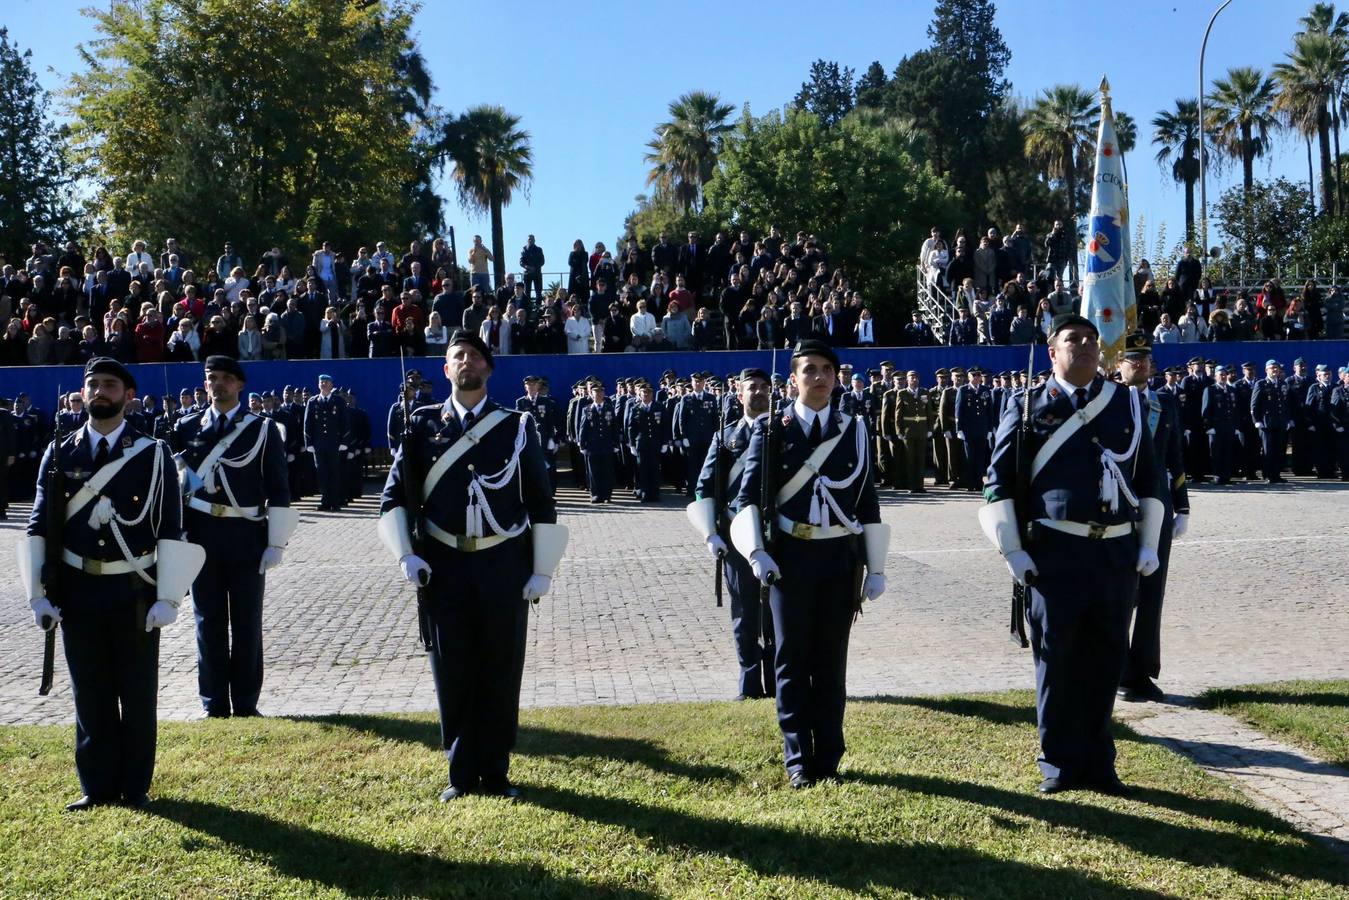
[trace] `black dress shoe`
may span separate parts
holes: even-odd
[[[260,718],[264,715],[255,708],[252,709],[241,711],[235,710],[233,714],[234,718]]]
[[[791,773],[789,782],[792,789],[799,790],[813,787],[815,782],[803,771]]]
[[[1134,793],[1134,789],[1120,780],[1116,774],[1112,773],[1108,776],[1086,782],[1087,787],[1095,792],[1115,796],[1129,796]]]
[[[107,805],[106,801],[96,800],[87,795],[85,795],[65,806],[65,811],[76,812],[88,810],[97,807]]]
[[[490,778],[484,777],[480,793],[488,796],[492,796],[510,800],[517,800],[521,795],[521,791],[510,783],[506,778]]]
[[[1037,788],[1038,792],[1045,795],[1055,794],[1072,788],[1069,782],[1064,779],[1057,777],[1050,777],[1044,779]]]
[[[447,789],[440,794],[439,799],[441,803],[448,803],[468,795],[470,792],[466,789],[458,787],[454,785],[450,785]]]
[[[1127,702],[1163,702],[1167,699],[1165,693],[1150,679],[1144,678],[1137,681],[1122,683],[1117,692],[1119,698]]]
[[[818,783],[828,783],[837,785],[843,783],[843,778],[835,768],[827,771],[821,771],[816,774],[814,780]]]
[[[140,810],[147,808],[150,804],[150,798],[145,794],[138,795],[124,798],[122,804],[125,808]]]

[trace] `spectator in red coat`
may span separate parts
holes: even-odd
[[[694,293],[688,289],[684,275],[677,275],[675,281],[675,288],[669,292],[668,298],[669,302],[677,303],[681,312],[686,312],[692,308],[696,299]]]
[[[404,329],[404,323],[410,320],[414,322],[416,330],[421,334],[426,326],[426,313],[415,301],[415,296],[413,292],[402,292],[399,304],[393,308],[391,316],[391,324],[395,332],[402,333]]]
[[[148,309],[134,329],[137,361],[145,363],[164,362],[167,340],[166,330],[158,309]]]

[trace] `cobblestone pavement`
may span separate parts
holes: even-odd
[[[1349,677],[1343,637],[1349,633],[1349,535],[1342,526],[1349,485],[1295,481],[1287,485],[1195,488],[1192,531],[1174,547],[1164,624],[1162,686],[1182,699],[1210,687],[1295,678]],[[534,706],[726,699],[735,694],[735,664],[726,609],[713,606],[713,566],[693,539],[679,499],[668,493],[662,506],[645,508],[627,500],[596,508],[571,489],[559,492],[559,519],[572,529],[572,542],[551,594],[534,609],[521,702]],[[374,535],[375,500],[368,497],[343,514],[319,512],[306,500],[301,526],[282,566],[270,574],[264,618],[267,676],[260,708],[272,715],[434,710],[434,692],[427,665],[417,647],[413,597]],[[883,492],[882,515],[895,529],[888,566],[890,592],[868,607],[851,635],[849,688],[856,696],[984,691],[1034,687],[1031,658],[1006,638],[1009,576],[977,528],[977,495],[936,489],[922,496]],[[1213,771],[1236,778],[1259,801],[1281,808],[1296,824],[1343,839],[1349,804],[1343,795],[1345,780],[1219,714],[1149,706],[1147,713],[1121,711],[1147,733],[1161,735]],[[0,724],[72,722],[65,663],[58,659],[56,688],[47,699],[36,697],[41,641],[13,576],[0,585]],[[192,719],[200,710],[195,690],[195,646],[189,610],[163,635],[159,715],[167,719]],[[9,560],[27,514],[20,504],[0,527],[0,559]],[[1319,802],[1311,796],[1338,777],[1340,791]]]

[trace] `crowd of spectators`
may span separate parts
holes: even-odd
[[[480,335],[497,354],[784,348],[805,337],[818,337],[837,347],[875,345],[875,320],[845,270],[831,266],[828,253],[814,236],[799,232],[792,242],[773,229],[761,239],[719,233],[706,245],[693,233],[677,246],[664,235],[648,249],[629,238],[617,258],[599,241],[590,250],[578,239],[569,254],[567,276],[547,291],[543,285],[544,253],[531,235],[520,253],[520,269],[495,286],[488,268],[495,260],[478,235],[468,250],[466,279],[449,244],[438,237],[428,246],[416,241],[399,257],[382,242],[359,249],[351,260],[325,241],[300,268],[275,246],[249,265],[230,242],[215,260],[196,258],[171,238],[153,255],[139,239],[120,257],[100,245],[90,258],[72,241],[59,254],[38,243],[22,266],[5,265],[0,282],[0,365],[70,364],[104,354],[126,362],[193,361],[220,352],[243,360],[370,357],[441,354],[453,329],[466,328]]]
[[[1082,312],[1081,284],[1076,281],[1075,239],[1058,221],[1042,243],[1042,264],[1034,263],[1034,244],[1020,224],[1005,239],[996,227],[989,228],[973,248],[971,236],[958,228],[951,248],[935,226],[919,252],[919,266],[931,298],[949,298],[949,305],[941,302],[946,343],[953,345],[1044,343],[1053,316],[1065,312]],[[1345,293],[1338,284],[1325,289],[1308,279],[1297,296],[1289,299],[1277,278],[1266,281],[1258,291],[1215,288],[1204,275],[1202,263],[1187,247],[1159,291],[1148,260],[1140,260],[1133,278],[1139,327],[1153,336],[1155,343],[1185,343],[1211,341],[1341,339],[1345,333]],[[932,330],[917,312],[904,332],[909,344],[929,344],[938,341]]]

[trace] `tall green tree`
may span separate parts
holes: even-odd
[[[828,129],[811,113],[791,110],[785,120],[776,110],[763,117],[742,116],[707,187],[707,211],[719,221],[761,234],[778,225],[786,234],[800,230],[823,235],[834,263],[846,269],[877,311],[882,339],[899,337],[902,292],[913,285],[913,274],[907,263],[933,223],[953,221],[961,200],[943,176],[914,160],[900,128],[874,128],[853,115]]]
[[[793,104],[797,109],[807,111],[817,116],[826,127],[832,127],[851,111],[855,101],[853,81],[855,72],[850,67],[841,67],[837,62],[818,59],[811,64],[808,81],[804,82],[794,99]]]
[[[1137,144],[1137,124],[1134,118],[1127,112],[1116,110],[1113,114],[1113,121],[1120,152],[1127,153],[1133,150]]]
[[[446,125],[442,148],[452,162],[452,176],[461,203],[470,209],[488,213],[490,217],[494,275],[498,284],[504,281],[506,264],[503,221],[504,206],[510,203],[516,191],[526,190],[533,176],[533,159],[529,133],[520,128],[520,118],[509,113],[499,106],[479,104]]]
[[[1303,187],[1281,177],[1269,182],[1257,181],[1248,189],[1230,189],[1221,195],[1215,208],[1220,231],[1231,241],[1244,250],[1247,260],[1257,265],[1264,263],[1263,275],[1274,275],[1297,258],[1310,239],[1312,222],[1312,195]]]
[[[1300,21],[1305,32],[1327,34],[1334,42],[1341,60],[1349,60],[1349,13],[1337,12],[1333,3],[1316,3]],[[1330,103],[1335,159],[1334,169],[1337,188],[1337,212],[1344,215],[1346,202],[1342,170],[1340,144],[1340,125],[1342,116],[1349,111],[1349,96],[1346,92],[1349,87],[1349,62],[1340,66],[1341,76],[1337,81]]]
[[[1155,159],[1159,167],[1170,174],[1174,182],[1183,186],[1185,197],[1185,240],[1192,243],[1195,238],[1195,214],[1194,193],[1200,170],[1199,155],[1200,141],[1198,103],[1196,99],[1177,99],[1172,110],[1161,110],[1152,120],[1153,132],[1152,143],[1158,147]]]
[[[1256,67],[1237,67],[1229,70],[1225,77],[1215,79],[1211,93],[1207,100],[1208,110],[1206,126],[1214,136],[1216,148],[1229,158],[1240,162],[1243,172],[1243,189],[1249,192],[1253,183],[1253,165],[1255,159],[1268,153],[1272,147],[1272,135],[1280,125],[1273,107],[1277,94],[1274,82]]]
[[[657,195],[674,198],[686,211],[702,205],[703,188],[711,178],[726,134],[734,127],[728,120],[735,107],[721,101],[718,94],[692,90],[669,104],[669,120],[655,127],[655,137],[647,146],[646,161],[650,166],[647,183],[655,187]]]
[[[1028,111],[1023,127],[1026,136],[1025,151],[1028,158],[1042,169],[1048,177],[1062,182],[1065,196],[1065,220],[1074,228],[1081,208],[1080,187],[1094,150],[1100,108],[1093,93],[1077,85],[1061,84],[1045,89]]]
[[[31,244],[41,240],[50,244],[71,236],[77,225],[78,211],[72,188],[73,180],[66,152],[66,133],[48,118],[50,99],[37,80],[31,66],[31,50],[20,51],[10,40],[7,29],[0,28],[0,255],[7,261],[21,266]]]
[[[1275,64],[1273,71],[1279,90],[1273,109],[1286,116],[1290,126],[1301,134],[1317,138],[1321,176],[1321,207],[1325,212],[1334,209],[1335,178],[1333,173],[1331,145],[1332,109],[1340,85],[1349,69],[1349,58],[1345,53],[1343,44],[1325,32],[1304,32],[1297,35],[1285,62]]]
[[[259,3],[248,0],[144,0],[87,10],[100,37],[82,50],[87,69],[73,77],[69,89],[78,151],[98,175],[95,206],[107,215],[109,229],[130,239],[176,236],[185,247],[209,253],[229,239],[247,254],[275,244],[302,254],[326,238],[345,248],[375,237],[402,242],[440,229],[440,208],[430,187],[433,135],[406,101],[431,93],[409,61],[417,49],[411,34],[413,8],[400,0],[346,4],[317,0]]]
[[[886,88],[889,80],[886,71],[879,61],[873,61],[864,73],[857,81],[855,88],[855,105],[860,108],[879,108],[885,105]]]
[[[1006,96],[1010,86],[1003,76],[1011,55],[995,22],[996,7],[991,0],[939,0],[934,11],[934,17],[928,28],[932,49],[968,68],[986,81],[986,91],[990,102],[988,111]]]

